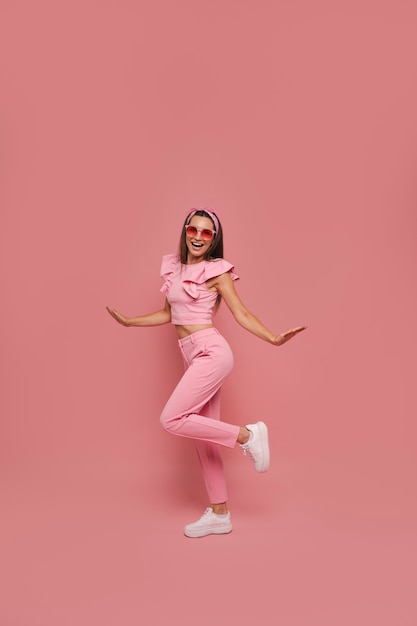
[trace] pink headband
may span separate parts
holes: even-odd
[[[193,209],[190,213],[187,218],[187,224],[190,222],[191,218],[195,215],[197,211],[203,211],[207,213],[209,215],[213,222],[215,226],[215,233],[219,233],[219,223],[218,219],[214,213],[209,210],[205,208],[199,208],[197,209]]]

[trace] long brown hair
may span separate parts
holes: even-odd
[[[187,263],[188,251],[186,243],[186,236],[185,227],[190,221],[192,217],[196,216],[208,218],[213,223],[213,227],[215,230],[215,225],[210,215],[204,208],[196,210],[191,209],[184,222],[180,239],[179,252],[181,263],[186,264]],[[223,258],[223,230],[220,221],[214,211],[210,210],[210,213],[214,214],[218,222],[218,228],[210,246],[205,254],[204,259],[209,260],[215,258]]]

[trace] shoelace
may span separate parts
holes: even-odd
[[[212,514],[212,510],[209,508],[207,508],[201,517],[196,523],[204,523],[207,517],[208,517]]]
[[[249,455],[249,456],[252,460],[254,457],[253,451],[250,449],[249,444],[244,444],[242,445],[242,449],[244,456]]]

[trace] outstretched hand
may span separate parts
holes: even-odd
[[[129,326],[128,319],[126,317],[119,313],[115,310],[107,306],[106,307],[106,308],[109,314],[119,323],[124,326]]]
[[[273,342],[272,340],[273,345],[280,346],[287,342],[288,341],[307,328],[307,326],[301,326],[286,331],[277,336],[274,337]]]

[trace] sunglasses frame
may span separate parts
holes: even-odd
[[[185,225],[186,235],[190,237],[194,237],[196,235],[190,235],[186,232],[188,228],[192,228],[196,230],[198,235],[199,232],[201,236],[201,238],[205,241],[212,241],[216,234],[216,230],[207,228],[200,229],[193,225],[187,224]],[[212,233],[210,234],[212,235],[208,238],[203,237],[203,233],[204,231]]]

